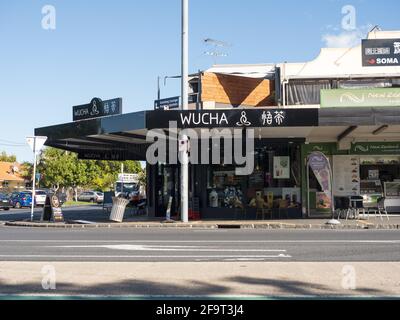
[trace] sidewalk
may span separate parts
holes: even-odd
[[[189,221],[189,223],[184,223],[179,221],[167,222],[145,216],[128,217],[121,223],[113,222],[108,220],[104,215],[100,217],[94,216],[89,220],[68,219],[66,216],[66,222],[62,223],[53,223],[34,221],[36,222],[24,221],[13,221],[5,222],[5,226],[22,227],[68,228],[190,228],[213,229],[221,229],[226,228],[239,229],[400,229],[400,215],[390,216],[388,221],[384,216],[383,221],[378,217],[371,216],[368,220],[340,220],[340,224],[336,225],[326,224],[330,219],[292,219],[270,220],[211,220]]]

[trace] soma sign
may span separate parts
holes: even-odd
[[[366,40],[362,40],[362,65],[366,67],[381,66],[400,66],[400,39],[368,39]]]
[[[213,128],[222,127],[227,128],[274,127],[291,127],[314,126],[318,126],[318,109],[278,109],[266,108],[264,109],[253,109],[219,110],[183,111],[173,110],[165,112],[159,111],[146,112],[146,127],[149,129],[168,128],[171,121],[175,121],[178,128]]]
[[[122,114],[122,98],[117,98],[103,101],[99,98],[93,98],[89,104],[81,105],[77,106],[73,106],[73,121],[83,120],[114,115]]]

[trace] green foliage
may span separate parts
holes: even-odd
[[[20,173],[21,177],[28,181],[30,181],[32,180],[33,172],[33,163],[27,162],[23,162],[21,165],[21,169]]]
[[[38,165],[38,170],[43,176],[41,184],[47,187],[74,187],[89,188],[97,190],[106,191],[111,190],[113,187],[121,168],[121,162],[115,161],[83,160],[79,160],[76,154],[66,151],[53,148],[46,148],[42,153],[40,161]],[[131,173],[141,173],[142,171],[139,161],[124,161],[124,172]]]
[[[3,150],[0,154],[0,161],[5,162],[16,162],[16,156],[14,155],[9,155],[4,151]]]

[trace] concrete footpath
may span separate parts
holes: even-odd
[[[25,295],[52,296],[62,295],[88,297],[90,295],[159,298],[184,297],[188,298],[203,297],[263,298],[268,297],[350,297],[400,297],[400,263],[395,262],[240,262],[83,262],[0,262],[0,298],[10,298],[10,295]]]
[[[400,229],[400,216],[391,216],[388,221],[388,218],[371,217],[367,220],[340,220],[340,224],[334,225],[327,223],[330,219],[305,219],[271,220],[235,220],[229,221],[225,220],[213,221],[209,220],[199,221],[190,221],[189,223],[175,222],[168,222],[157,220],[151,220],[144,217],[129,218],[120,223],[109,221],[96,221],[68,220],[62,223],[49,223],[37,221],[32,222],[28,221],[12,221],[4,222],[4,226],[17,227],[33,227],[56,228],[200,228],[207,229],[230,228],[255,229]]]

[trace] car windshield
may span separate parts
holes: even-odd
[[[46,195],[46,192],[42,191],[36,191],[35,194],[38,195]]]

